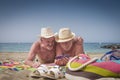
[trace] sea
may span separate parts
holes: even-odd
[[[6,53],[7,52],[29,52],[30,49],[32,45],[32,43],[0,43],[0,52]],[[108,45],[109,44],[113,44],[111,43],[84,43],[84,45],[83,45],[85,53],[105,53],[109,51],[111,50],[109,49],[101,48],[101,46]]]

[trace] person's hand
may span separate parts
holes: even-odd
[[[39,62],[34,62],[36,63],[33,63],[32,67],[37,68],[41,65]]]
[[[69,60],[69,58],[68,57],[64,57],[60,59],[56,59],[55,62],[55,64],[62,66],[65,66]]]

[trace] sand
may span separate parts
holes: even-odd
[[[48,79],[38,78],[36,79],[37,78],[32,78],[28,75],[32,72],[30,70],[26,70],[16,71],[6,70],[4,71],[0,71],[0,80],[50,80]],[[24,62],[24,61],[26,58],[28,54],[29,53],[10,53],[6,52],[8,53],[4,52],[6,53],[0,53],[0,61],[3,62],[7,60],[14,60],[20,62]],[[100,58],[103,54],[101,53],[87,53],[91,58],[96,57]],[[116,78],[118,79],[111,78],[109,79],[99,79],[102,80],[120,80],[120,79]],[[67,80],[65,78],[63,79],[58,79],[61,80]]]
[[[4,53],[0,53],[0,61],[3,61],[8,59],[12,59],[18,61],[25,60],[25,58],[26,58],[28,53],[21,53],[15,52],[17,53],[10,52],[6,52]]]
[[[14,52],[16,53],[11,52],[7,52],[1,53],[0,51],[0,61],[2,61],[8,59],[12,59],[18,61],[25,60],[28,54],[26,51],[26,53]],[[94,57],[100,57],[104,54],[102,53],[87,53],[91,58]]]

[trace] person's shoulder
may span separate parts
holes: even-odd
[[[38,40],[34,42],[33,44],[34,46],[38,46],[42,43]]]
[[[76,36],[74,39],[74,40],[76,44],[82,44],[83,42],[83,38],[79,36]]]

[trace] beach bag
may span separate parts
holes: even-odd
[[[91,79],[92,80],[104,77],[120,77],[120,60],[105,61],[99,60],[101,59],[95,58],[91,59],[86,57],[86,54],[82,54],[82,56],[85,55],[82,59],[81,57],[80,59],[81,55],[73,57],[68,63],[67,66],[66,71],[66,75],[65,75],[68,80],[76,79],[77,80],[84,79],[82,80],[87,80]]]

